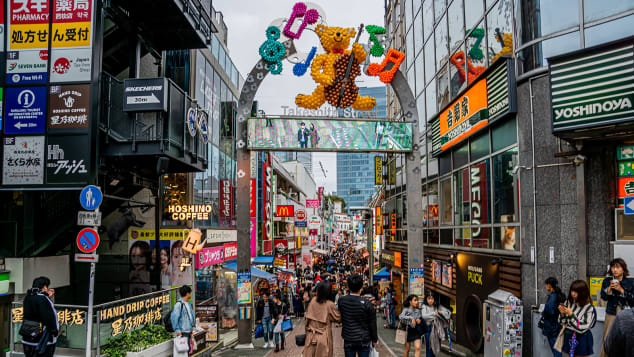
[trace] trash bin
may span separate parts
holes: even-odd
[[[489,295],[483,304],[483,315],[484,353],[484,357],[519,357],[522,355],[523,315],[521,300],[511,293],[501,290],[497,290]]]

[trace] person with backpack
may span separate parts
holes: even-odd
[[[187,285],[184,285],[179,288],[179,293],[180,297],[174,306],[170,314],[170,319],[174,334],[178,337],[186,337],[189,343],[191,335],[195,325],[195,317],[192,305],[189,301],[191,297],[192,291],[191,287]]]
[[[25,357],[53,357],[55,350],[57,337],[59,330],[59,325],[56,311],[50,298],[54,294],[54,290],[50,288],[50,279],[46,277],[39,277],[33,280],[32,288],[28,290],[23,303],[23,322],[19,332],[22,337],[22,341]]]
[[[542,330],[543,336],[547,338],[550,347],[554,357],[561,357],[561,352],[557,351],[554,346],[561,328],[559,321],[560,312],[558,311],[559,304],[565,302],[565,297],[558,285],[557,279],[553,277],[546,278],[545,285],[547,290],[550,294],[542,312],[540,323],[539,325]]]
[[[596,322],[596,311],[592,303],[588,286],[584,280],[576,280],[571,284],[567,300],[558,307],[560,314],[559,321],[564,328],[563,341],[561,353],[565,357],[569,357],[574,350],[574,357],[587,357],[593,355],[593,338],[591,330],[594,326]],[[576,341],[576,345],[572,344],[573,336]]]

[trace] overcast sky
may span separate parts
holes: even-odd
[[[214,0],[213,5],[216,10],[222,12],[228,28],[228,46],[230,55],[243,77],[247,76],[259,58],[258,49],[266,39],[265,30],[275,19],[290,17],[293,6],[297,1],[277,0]],[[291,63],[284,61],[282,74],[275,76],[269,75],[260,87],[256,97],[260,108],[270,115],[283,115],[285,108],[295,108],[294,100],[298,93],[310,94],[316,86],[308,73],[301,77],[293,76]],[[358,28],[361,23],[367,26],[372,24],[384,26],[384,0],[321,0],[312,1],[325,11],[325,22],[328,26],[351,27]],[[313,174],[318,186],[324,186],[327,192],[336,192],[336,153],[313,153]],[[318,47],[317,54],[323,53],[316,34],[311,31],[304,31],[300,39],[295,41],[297,50],[308,53],[313,45]],[[376,79],[363,75],[356,80],[357,86],[379,86],[383,84]],[[360,42],[367,43],[368,39],[367,33],[363,32]],[[318,162],[323,164],[326,174],[325,178]],[[305,2],[310,10],[310,2]]]

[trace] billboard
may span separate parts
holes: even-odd
[[[352,151],[375,152],[412,152],[412,129],[413,123],[401,122],[324,119],[313,119],[251,118],[248,123],[248,147],[253,150],[308,151]]]

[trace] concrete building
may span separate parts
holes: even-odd
[[[551,275],[559,279],[564,290],[577,278],[596,284],[605,274],[605,268],[612,257],[621,256],[631,263],[634,259],[627,243],[632,222],[619,207],[632,195],[629,166],[632,115],[630,106],[632,85],[632,38],[616,41],[632,34],[634,3],[620,2],[607,7],[601,1],[540,2],[522,1],[403,0],[386,2],[385,23],[391,47],[406,52],[406,61],[401,68],[417,97],[420,120],[421,171],[425,251],[425,288],[439,293],[443,304],[455,306],[452,328],[459,344],[477,352],[484,345],[481,327],[482,303],[489,293],[499,288],[521,297],[524,306],[523,355],[540,355],[542,346],[532,344],[533,328],[531,307],[545,302],[544,280]],[[405,210],[407,199],[402,177],[403,157],[394,157],[394,184],[386,185],[382,213],[386,243],[380,261],[392,267],[397,285],[407,281],[407,257],[396,268],[395,257],[407,253]],[[388,117],[400,111],[392,91],[387,92]],[[481,271],[483,284],[475,285],[467,280],[467,271]],[[619,73],[602,72],[595,59],[599,59]],[[607,95],[616,102],[604,104]]]

